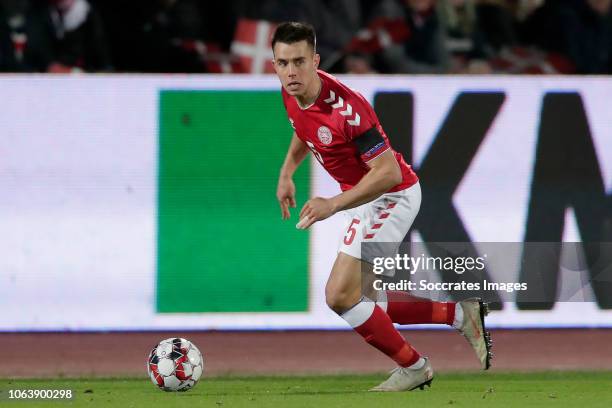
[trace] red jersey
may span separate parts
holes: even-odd
[[[343,192],[355,186],[370,169],[366,163],[388,150],[393,152],[402,172],[402,182],[388,191],[391,192],[400,191],[415,184],[419,179],[400,154],[392,149],[388,139],[372,107],[361,94],[347,87],[331,75],[319,70],[318,74],[322,82],[321,92],[315,102],[306,108],[301,108],[295,98],[282,89],[283,102],[292,126],[298,136],[310,149],[317,159],[327,171],[340,185]],[[374,128],[382,135],[382,140],[373,146],[368,146],[367,151],[361,152],[354,140]]]

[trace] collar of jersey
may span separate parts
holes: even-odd
[[[313,106],[317,103],[320,97],[323,92],[323,88],[325,84],[325,83],[317,71],[317,76],[318,76],[321,82],[321,86],[320,87],[319,92],[316,97],[312,103],[304,107],[302,107],[297,99],[295,99],[295,101],[298,107],[303,111],[307,110]]]

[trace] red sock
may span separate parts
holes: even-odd
[[[386,312],[394,323],[403,324],[423,324],[432,323],[453,325],[455,310],[455,303],[438,302],[434,302],[428,299],[410,295],[408,292],[396,291],[386,291]],[[384,307],[384,297],[381,302]]]
[[[357,332],[365,339],[365,341],[385,354],[395,361],[399,366],[406,367],[410,366],[418,361],[420,357],[419,353],[407,343],[400,333],[397,331],[388,315],[378,306],[374,302],[368,301],[362,301],[346,312],[342,316],[353,328]]]

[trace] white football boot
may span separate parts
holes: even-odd
[[[458,330],[467,340],[474,350],[481,364],[482,369],[486,370],[490,368],[493,355],[491,350],[492,346],[492,342],[490,333],[486,331],[485,324],[485,317],[488,313],[488,305],[478,298],[470,298],[457,303],[461,306],[463,313],[463,318],[459,325]]]
[[[412,369],[405,367],[398,367],[393,370],[391,376],[385,381],[379,385],[369,390],[371,391],[386,392],[409,391],[419,388],[422,390],[427,386],[431,386],[431,382],[433,381],[433,370],[427,357],[424,357],[425,363],[420,369]]]

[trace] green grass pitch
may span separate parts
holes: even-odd
[[[107,407],[211,407],[215,408],[298,407],[345,407],[349,408],[420,407],[612,407],[612,372],[549,372],[545,373],[506,374],[492,373],[458,374],[437,374],[429,390],[398,393],[370,393],[365,390],[384,379],[386,375],[313,376],[303,377],[237,377],[205,378],[191,391],[183,393],[165,393],[155,388],[147,378],[140,379],[16,380],[0,379],[0,406],[13,407]],[[9,401],[7,395],[8,389],[53,389],[68,388],[74,390],[75,396],[71,401]]]

